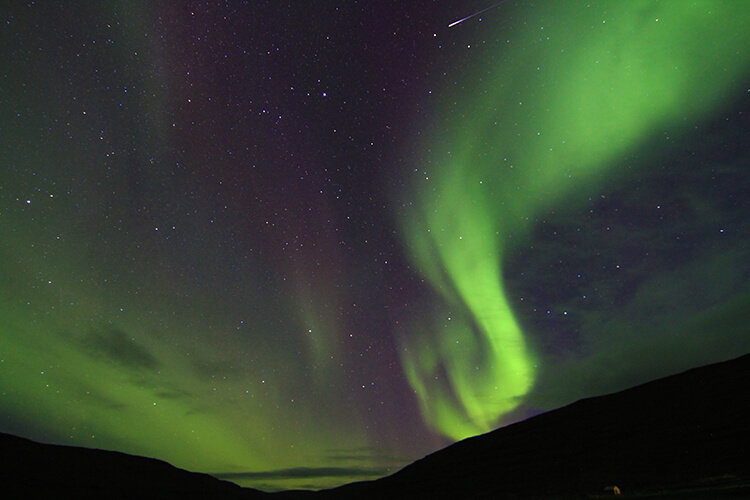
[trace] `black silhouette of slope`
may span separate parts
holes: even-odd
[[[44,444],[0,432],[0,498],[32,498],[151,499],[248,499],[267,498],[267,494],[259,491],[240,487],[233,483],[223,481],[206,474],[194,473],[179,469],[163,461],[116,452],[78,447]]]
[[[609,486],[619,486],[623,497],[656,498],[750,498],[750,355],[695,369],[614,394],[582,400],[570,405],[450,446],[410,465],[391,476],[374,481],[352,484],[311,495],[322,498],[404,498],[415,499],[592,498],[614,496],[604,490]],[[289,492],[279,498],[296,498],[296,494]]]
[[[747,390],[750,379],[750,354],[737,359],[695,369],[611,395],[587,399],[480,436],[464,440],[419,460],[389,477],[318,492],[263,493],[214,478],[178,469],[163,461],[102,450],[43,444],[0,432],[0,498],[103,498],[114,499],[198,498],[253,499],[257,498],[384,499],[469,499],[596,498],[608,496],[604,487],[618,485],[624,498],[750,498],[750,397]]]

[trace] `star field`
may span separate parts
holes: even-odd
[[[747,352],[748,256],[748,137],[750,55],[744,6],[704,1],[688,7],[662,2],[542,4],[508,1],[489,8],[485,3],[417,2],[353,2],[340,3],[240,2],[83,3],[19,2],[3,12],[0,89],[0,430],[47,442],[105,448],[155,457],[190,470],[213,473],[258,489],[319,488],[382,476],[452,442],[564,404]]]

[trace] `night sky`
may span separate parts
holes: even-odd
[[[0,430],[42,441],[117,450],[161,459],[261,489],[324,487],[382,476],[448,444],[575,401],[750,352],[750,6],[743,1],[461,2],[438,1],[132,2],[11,2],[2,10],[0,83]]]

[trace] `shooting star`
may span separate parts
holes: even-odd
[[[468,16],[458,20],[448,25],[448,28],[450,28],[478,15],[489,10],[502,4],[506,2],[508,0],[503,0],[491,6],[474,13]]]

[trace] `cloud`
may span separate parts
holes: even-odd
[[[402,457],[402,458],[397,457],[390,453],[386,453],[371,446],[365,446],[360,448],[348,449],[333,449],[329,450],[326,459],[332,462],[345,463],[357,462],[376,463],[380,464],[391,469],[399,468],[413,461],[413,458]]]
[[[329,477],[345,478],[382,477],[393,472],[393,470],[389,468],[351,467],[295,467],[268,471],[254,472],[214,473],[212,475],[220,479],[231,480],[246,480],[269,479],[275,480],[290,479],[303,479]]]
[[[588,354],[572,357],[546,370],[535,389],[529,396],[527,404],[538,408],[549,409],[561,406],[582,398],[614,392],[698,366],[733,358],[742,353],[750,352],[750,340],[748,324],[750,324],[750,294],[739,294],[733,298],[680,320],[675,315],[671,324],[667,322],[639,329],[637,325],[628,325],[623,321],[602,326],[607,330],[599,332],[602,338],[593,346]]]
[[[157,359],[145,348],[138,344],[123,331],[113,326],[106,326],[92,331],[82,339],[81,343],[89,354],[95,358],[105,357],[122,365],[132,369],[156,370],[160,365]]]
[[[750,352],[750,337],[748,333],[750,298],[749,212],[739,201],[750,187],[746,154],[729,157],[723,154],[724,140],[716,145],[699,133],[670,148],[644,148],[626,161],[639,175],[601,187],[601,196],[591,197],[588,204],[562,207],[541,219],[530,234],[528,246],[518,247],[508,260],[510,294],[519,298],[515,308],[539,356],[538,379],[524,404],[536,410],[555,408],[584,397],[612,392],[701,365],[716,362]]]
[[[184,400],[189,399],[194,397],[194,394],[188,391],[179,389],[171,388],[160,390],[155,393],[157,397],[167,400]]]

